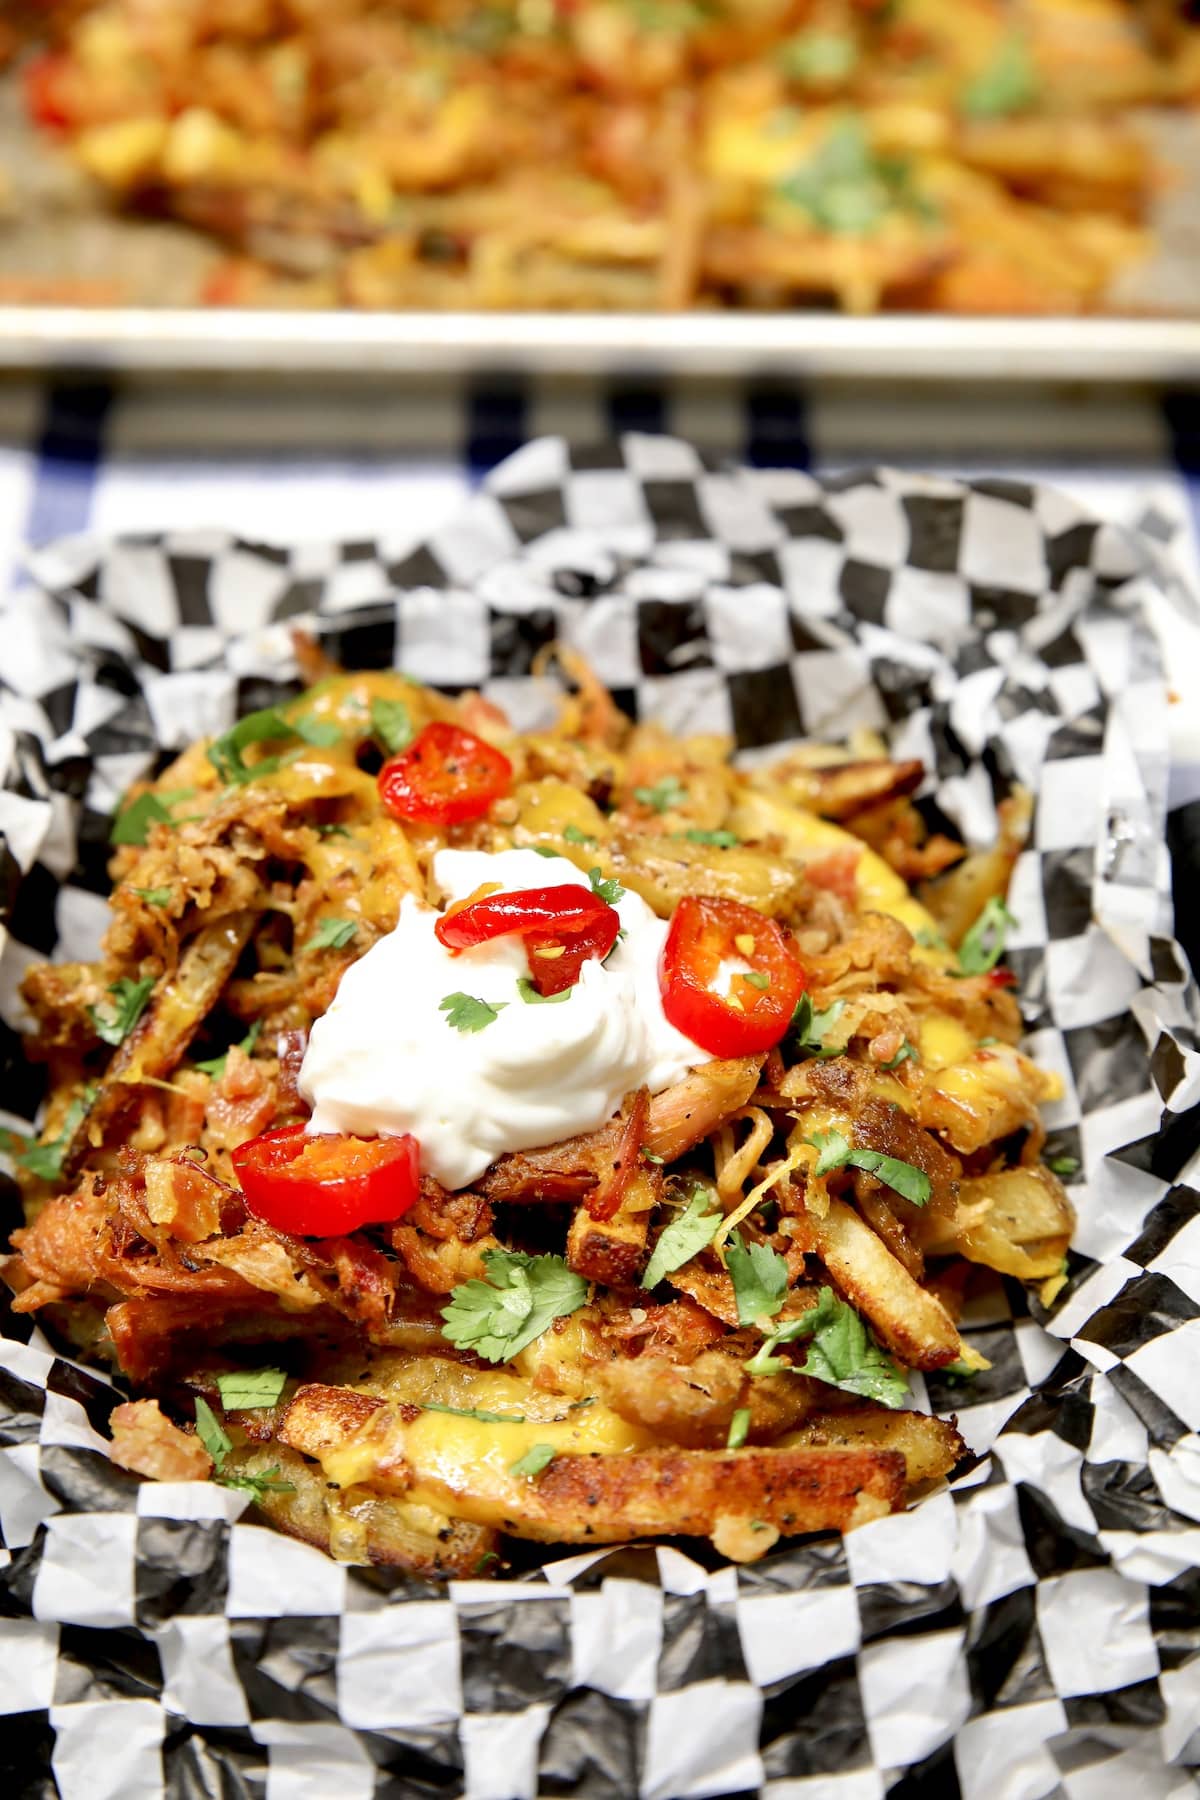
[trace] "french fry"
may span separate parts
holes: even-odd
[[[867,1446],[898,1451],[905,1459],[907,1481],[910,1485],[946,1476],[967,1450],[958,1430],[948,1421],[905,1409],[896,1411],[868,1405],[812,1417],[777,1441],[780,1447],[798,1446],[856,1448]]]
[[[955,1253],[1025,1280],[1043,1279],[1058,1272],[1074,1228],[1075,1214],[1064,1187],[1050,1169],[1040,1166],[1007,1170],[961,1183],[956,1210],[952,1214],[916,1220],[913,1233],[928,1255]]]
[[[808,1220],[817,1251],[843,1295],[868,1318],[881,1342],[909,1367],[930,1371],[962,1357],[963,1347],[956,1327],[937,1298],[921,1287],[854,1210],[841,1201],[831,1197],[827,1214],[822,1219],[810,1214]]]

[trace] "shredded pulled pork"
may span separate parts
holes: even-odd
[[[114,1462],[127,1469],[162,1482],[197,1480],[205,1479],[212,1470],[212,1459],[197,1438],[175,1425],[163,1415],[157,1400],[139,1400],[118,1406],[111,1415],[112,1443],[110,1454]]]

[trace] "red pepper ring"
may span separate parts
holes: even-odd
[[[503,936],[520,935],[527,949],[532,981],[539,994],[549,997],[575,984],[584,960],[606,957],[616,941],[621,922],[616,910],[583,884],[565,883],[560,885],[492,894],[442,915],[435,924],[435,936],[454,953]]]
[[[736,1057],[770,1050],[783,1038],[807,981],[803,966],[778,923],[734,900],[704,896],[685,896],[674,911],[660,960],[659,980],[663,1009],[668,1021],[714,1057]],[[712,988],[723,960],[741,960],[751,973],[733,975],[726,995]]]
[[[507,794],[512,782],[512,763],[499,750],[474,734],[447,722],[437,721],[425,727],[403,753],[385,763],[378,776],[378,790],[384,808],[398,819],[444,826],[465,822],[485,815],[493,801]]]
[[[366,1224],[390,1222],[405,1213],[419,1196],[419,1142],[410,1134],[366,1139],[344,1134],[309,1134],[302,1123],[271,1130],[238,1146],[230,1155],[249,1211],[258,1220],[298,1237],[343,1236]]]

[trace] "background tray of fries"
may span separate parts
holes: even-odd
[[[37,585],[4,608],[0,716],[6,760],[0,798],[9,934],[0,947],[0,1061],[12,1123],[37,1106],[37,1070],[22,1063],[13,998],[20,972],[48,952],[87,955],[106,919],[108,815],[127,783],[184,744],[297,684],[290,628],[309,623],[346,666],[406,666],[423,678],[479,687],[529,728],[551,704],[530,666],[555,635],[586,654],[627,705],[678,730],[726,728],[756,757],[793,738],[872,734],[930,771],[924,799],[978,848],[996,841],[996,805],[1016,781],[1035,794],[1036,821],[1011,885],[1012,950],[1033,1056],[1065,1077],[1045,1150],[1069,1177],[1080,1225],[1064,1271],[1029,1301],[1018,1282],[985,1281],[963,1316],[968,1340],[992,1365],[976,1378],[926,1377],[923,1400],[958,1422],[977,1460],[904,1513],[840,1538],[811,1537],[736,1571],[695,1547],[584,1552],[504,1582],[431,1583],[342,1566],[245,1518],[245,1495],[208,1486],[142,1484],[107,1462],[104,1424],[119,1395],[21,1316],[0,1323],[0,1643],[29,1776],[52,1765],[64,1800],[195,1793],[200,1777],[237,1800],[256,1795],[464,1793],[471,1800],[564,1793],[658,1800],[764,1791],[811,1776],[851,1795],[881,1795],[904,1777],[973,1800],[1094,1780],[1179,1795],[1200,1752],[1200,1622],[1194,1569],[1200,1512],[1196,1194],[1183,1183],[1200,1131],[1197,991],[1169,930],[1164,674],[1145,608],[1163,596],[1196,616],[1151,547],[1045,488],[862,472],[823,483],[794,471],[712,469],[683,442],[637,437],[579,454],[543,439],[495,470],[458,525],[423,544],[253,546],[221,532],[55,545],[35,559]]]

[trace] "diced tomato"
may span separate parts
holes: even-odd
[[[474,734],[447,722],[435,722],[425,727],[406,751],[387,762],[379,773],[378,786],[383,806],[398,819],[444,826],[456,824],[484,816],[493,802],[508,792],[512,777],[512,763],[498,750]]]
[[[47,52],[30,61],[24,72],[24,94],[27,111],[34,121],[44,129],[61,131],[70,127],[74,121],[69,101],[68,77],[70,69],[69,59],[63,54]]]
[[[830,852],[805,866],[805,873],[809,883],[832,893],[852,907],[857,902],[857,870],[861,852],[858,847],[848,847]]]
[[[503,936],[520,935],[527,949],[532,982],[540,995],[551,996],[574,985],[585,960],[605,957],[614,946],[621,923],[616,910],[583,884],[567,883],[544,888],[495,893],[445,913],[435,924],[435,936],[454,953]]]
[[[343,1134],[307,1134],[301,1123],[268,1131],[234,1149],[231,1159],[246,1201],[247,1210],[260,1221],[299,1237],[340,1237],[366,1224],[391,1222],[407,1212],[419,1195],[419,1144],[411,1134],[365,1139]]]
[[[735,1057],[769,1050],[783,1038],[806,982],[803,966],[779,924],[733,899],[686,895],[675,910],[660,959],[659,980],[665,1017],[700,1047],[717,1057]],[[741,961],[750,972],[732,974],[727,993],[719,995],[712,987],[723,961]]]

